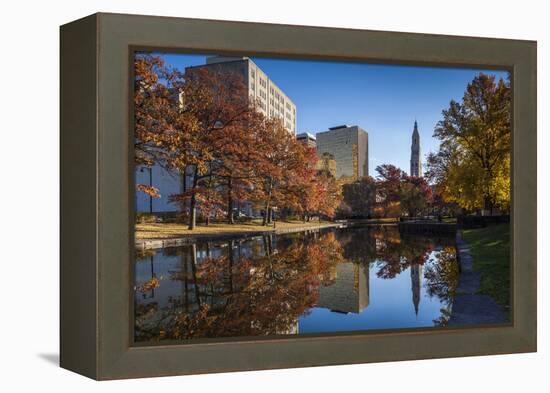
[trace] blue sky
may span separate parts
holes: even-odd
[[[345,62],[277,59],[252,57],[253,61],[278,85],[297,106],[297,131],[315,133],[325,131],[330,127],[341,124],[358,125],[369,133],[369,175],[374,176],[376,166],[385,163],[393,164],[408,172],[409,167],[411,136],[415,118],[418,122],[423,160],[429,152],[438,150],[438,141],[432,137],[435,125],[441,118],[441,111],[449,106],[450,99],[461,100],[466,86],[479,72],[494,74],[498,78],[506,78],[507,71],[434,67],[403,66]],[[167,64],[181,69],[188,66],[205,64],[205,55],[162,54]]]

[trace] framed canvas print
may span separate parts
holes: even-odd
[[[262,24],[99,13],[61,26],[61,366],[96,379],[109,379],[526,352],[536,351],[536,42],[525,41]]]

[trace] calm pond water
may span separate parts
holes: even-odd
[[[266,335],[303,334],[382,329],[430,327],[444,325],[448,319],[459,275],[453,238],[441,238],[401,235],[395,226],[370,227],[322,230],[315,232],[265,236],[243,239],[203,242],[195,245],[137,252],[135,269],[135,342],[143,342],[165,340]]]

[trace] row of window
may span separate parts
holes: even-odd
[[[295,108],[292,108],[291,104],[288,102],[285,103],[284,97],[277,91],[276,91],[274,87],[270,87],[270,92],[272,97],[274,96],[277,101],[281,100],[281,105],[286,105],[287,111],[292,109],[295,114]],[[255,92],[255,70],[251,68],[251,89]],[[259,82],[261,87],[267,90],[267,80],[259,76]],[[260,95],[266,99],[266,94],[260,90]],[[273,105],[272,98],[269,104]]]
[[[288,119],[288,121],[284,121],[284,124],[287,129],[294,131],[294,128],[292,120],[292,115],[296,116],[296,109],[287,101],[285,102],[284,96],[277,91],[271,85],[270,90],[271,95],[269,100],[270,108],[269,113],[270,117],[276,116],[283,120]],[[258,92],[260,99],[258,102],[259,107],[265,112],[267,111],[266,103],[267,99],[267,80],[261,77],[258,80],[261,87]],[[251,98],[253,101],[255,98],[255,79],[256,75],[255,70],[251,69],[251,78],[250,87],[252,91]],[[285,105],[288,112],[285,113]]]

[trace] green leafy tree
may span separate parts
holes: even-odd
[[[451,101],[448,109],[442,111],[443,117],[436,127],[433,135],[441,141],[439,152],[428,156],[428,177],[435,180],[445,201],[458,203],[463,209],[492,211],[495,206],[505,210],[509,210],[510,192],[511,110],[511,90],[508,82],[501,79],[497,82],[493,76],[481,73],[468,84],[462,102]]]

